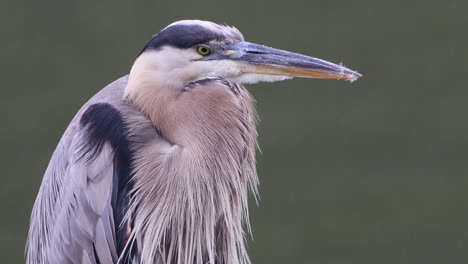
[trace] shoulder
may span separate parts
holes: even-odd
[[[120,111],[114,106],[108,103],[104,103],[100,103],[92,104],[83,112],[79,121],[80,127],[84,133],[82,151],[83,151],[82,155],[87,156],[90,152],[92,155],[100,151],[105,142],[109,142],[114,150],[115,151],[120,150],[129,151],[126,128],[126,125]]]

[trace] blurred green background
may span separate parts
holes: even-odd
[[[171,22],[182,19],[196,18],[234,25],[242,31],[247,40],[318,57],[345,65],[364,74],[364,78],[352,84],[343,81],[298,79],[286,82],[252,85],[248,87],[257,100],[261,121],[259,130],[262,153],[258,155],[261,199],[259,208],[252,203],[251,212],[254,240],[248,242],[252,263],[380,263],[468,263],[468,81],[468,2],[460,0],[378,1],[365,0],[341,1],[325,0],[195,1],[4,1],[0,2],[1,142],[0,160],[3,171],[0,188],[0,248],[2,263],[24,263],[23,252],[31,209],[50,156],[69,121],[84,102],[108,83],[128,72],[134,59],[150,37]]]

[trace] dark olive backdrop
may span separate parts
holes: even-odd
[[[179,19],[196,18],[234,25],[243,32],[247,40],[318,57],[345,65],[364,74],[364,78],[352,84],[343,81],[298,79],[279,83],[252,85],[248,87],[257,100],[261,121],[259,130],[262,153],[258,155],[258,170],[261,180],[260,208],[252,202],[251,211],[254,239],[248,243],[253,263],[390,263],[468,263],[468,257],[468,88],[467,82],[468,2],[460,0],[380,1],[363,0],[343,1],[324,0],[196,1],[41,1],[1,1],[0,6],[1,133],[0,248],[2,263],[22,263],[30,212],[48,161],[61,135],[77,109],[89,98],[108,83],[128,72],[135,57],[150,37],[168,24]]]

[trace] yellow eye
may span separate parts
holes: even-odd
[[[208,47],[204,46],[198,46],[197,48],[197,52],[201,55],[205,56],[210,54],[211,50]]]

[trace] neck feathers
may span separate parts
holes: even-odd
[[[243,226],[249,227],[248,214],[248,194],[250,189],[256,196],[258,181],[255,168],[256,128],[256,115],[253,99],[245,88],[218,78],[206,79],[191,83],[176,92],[162,91],[171,88],[158,86],[158,82],[152,83],[142,80],[132,83],[130,75],[129,85],[134,87],[127,87],[127,95],[149,119],[158,132],[151,140],[135,145],[134,189],[127,218],[134,219],[131,240],[137,243],[142,263],[236,263],[245,264],[250,263],[246,249]],[[144,95],[136,96],[138,88],[144,90]],[[138,137],[139,131],[135,130],[130,137]]]

